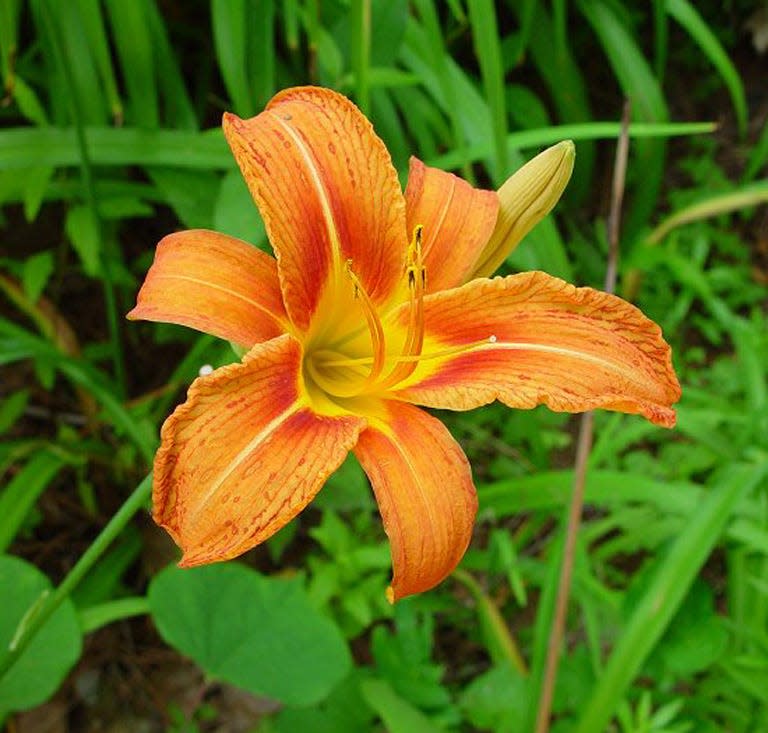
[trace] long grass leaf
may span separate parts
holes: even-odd
[[[489,107],[492,124],[494,145],[494,183],[499,186],[507,176],[507,150],[506,139],[508,125],[505,104],[504,73],[496,14],[492,0],[469,0],[468,7],[475,53],[479,62],[485,96]]]
[[[768,461],[757,465],[736,464],[729,468],[728,476],[714,487],[709,495],[690,518],[684,529],[664,557],[660,559],[656,574],[648,589],[638,603],[614,649],[593,692],[585,702],[575,733],[599,733],[605,729],[629,685],[668,626],[700,569],[714,548],[740,499],[752,491],[768,475]]]
[[[275,28],[276,8],[274,0],[261,0],[250,9],[250,25],[247,63],[253,86],[253,96],[257,111],[261,110],[276,92],[275,65],[276,54],[275,45]]]
[[[665,0],[667,12],[685,29],[714,67],[729,91],[736,116],[739,133],[743,137],[746,131],[748,112],[745,91],[739,73],[721,44],[717,36],[706,23],[693,5],[686,0]]]
[[[248,16],[248,3],[244,0],[211,0],[211,16],[214,44],[216,56],[224,83],[236,113],[243,117],[253,116],[255,110],[246,62],[247,34],[249,29]]]
[[[34,454],[26,464],[17,472],[0,493],[0,554],[5,552],[15,537],[38,498],[45,490],[50,482],[65,464],[63,459],[50,451],[43,450]]]
[[[0,0],[0,70],[4,89],[7,95],[12,93],[14,84],[14,64],[18,51],[18,39],[21,10],[21,0]]]
[[[121,70],[127,91],[127,103],[126,118],[127,122],[151,129],[159,126],[159,103],[154,53],[151,34],[147,33],[145,19],[149,12],[150,3],[155,0],[132,0],[128,2],[121,0],[104,0],[110,18],[112,33],[120,63]]]
[[[154,51],[158,81],[158,89],[162,105],[163,119],[173,127],[195,131],[198,127],[197,117],[177,61],[174,54],[162,16],[155,5],[151,3],[147,5],[146,22]]]
[[[235,166],[220,129],[201,133],[166,130],[145,130],[134,127],[116,129],[100,127],[85,130],[92,165],[159,165],[196,168],[228,169]],[[0,169],[38,167],[42,165],[61,166],[77,166],[81,160],[75,130],[71,128],[17,128],[0,131]]]
[[[508,148],[519,150],[547,146],[566,139],[578,141],[587,141],[601,139],[616,139],[621,131],[621,124],[614,122],[597,122],[592,122],[545,127],[510,133],[507,138]],[[709,122],[695,122],[693,123],[634,123],[629,126],[628,133],[631,139],[663,138],[667,137],[710,134],[716,129],[716,124]],[[470,144],[462,153],[452,152],[428,159],[431,165],[444,168],[457,168],[460,160],[478,161],[490,155],[493,146],[488,139],[481,139],[477,142]],[[581,145],[576,152],[580,162],[582,146]]]
[[[667,106],[659,85],[636,40],[616,12],[614,6],[602,0],[581,0],[580,7],[599,39],[613,71],[631,105],[631,118],[646,122],[665,122],[668,118]],[[631,243],[646,225],[656,206],[664,174],[665,146],[664,141],[654,140],[636,145],[633,151],[642,162],[642,184],[634,187],[631,205],[624,219],[625,239]]]
[[[370,111],[370,94],[369,73],[371,54],[371,0],[352,0],[350,15],[351,47],[352,66],[354,77],[355,101],[364,114],[368,115]]]
[[[77,0],[76,4],[79,9],[79,13],[82,20],[87,40],[87,46],[91,52],[103,86],[112,119],[118,124],[122,124],[124,113],[122,101],[119,92],[108,43],[104,20],[100,4],[97,0]]]

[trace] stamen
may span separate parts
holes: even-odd
[[[386,353],[384,330],[374,304],[357,276],[352,269],[352,260],[348,259],[345,264],[345,271],[353,284],[355,298],[360,299],[370,335],[373,359],[370,373],[366,378],[363,386],[369,385],[377,379],[383,369]]]
[[[422,240],[423,224],[415,227],[412,239],[407,252],[406,274],[408,282],[410,307],[408,330],[400,358],[396,359],[396,365],[387,377],[377,385],[377,389],[386,389],[400,382],[410,376],[416,368],[423,347],[424,335],[424,313],[423,300],[426,288],[426,269],[423,264],[422,251]]]

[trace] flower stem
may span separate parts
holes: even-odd
[[[14,635],[15,644],[11,648],[7,649],[4,656],[0,658],[0,678],[11,668],[40,629],[61,604],[68,597],[83,578],[136,513],[149,499],[152,483],[151,473],[140,483],[55,590],[42,603],[34,613],[25,618],[26,625]]]
[[[548,643],[546,660],[536,719],[535,733],[548,733],[555,687],[565,626],[566,614],[570,592],[577,537],[581,524],[588,461],[592,444],[594,420],[592,412],[587,412],[581,417],[574,468],[573,491],[570,504],[555,607]],[[620,217],[625,183],[629,138],[630,107],[627,100],[623,110],[621,131],[615,156],[611,206],[607,224],[609,247],[604,289],[612,294],[615,290],[619,245]]]

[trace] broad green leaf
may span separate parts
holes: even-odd
[[[82,647],[81,634],[71,602],[67,600],[54,612],[16,662],[0,680],[0,721],[10,712],[30,709],[45,702],[57,689],[69,671],[79,658]],[[0,556],[0,586],[3,590],[3,600],[0,604],[0,648],[4,649],[13,643],[20,625],[30,618],[37,606],[51,590],[51,584],[45,575],[24,560],[11,556]]]
[[[151,583],[148,595],[152,614],[162,637],[172,646],[193,659],[209,676],[291,705],[308,705],[323,700],[349,671],[351,662],[346,644],[335,624],[312,607],[299,579],[276,579],[262,576],[242,565],[231,563],[190,569],[166,568]]]

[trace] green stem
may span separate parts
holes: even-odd
[[[524,660],[514,637],[508,628],[498,608],[469,573],[459,568],[454,571],[452,577],[464,585],[474,597],[481,627],[485,635],[489,653],[495,664],[509,663],[522,676],[528,676],[528,670]]]
[[[71,593],[136,513],[149,499],[152,483],[152,477],[150,473],[136,488],[56,589],[41,604],[40,608],[29,615],[24,628],[18,631],[14,636],[16,642],[0,659],[0,679],[11,668],[43,625]]]
[[[99,213],[92,167],[86,139],[84,124],[77,95],[78,91],[66,55],[60,29],[48,3],[43,3],[43,16],[47,23],[52,44],[70,92],[69,96],[70,106],[80,157],[80,166],[86,201],[91,214],[99,242],[104,241]],[[124,398],[126,385],[122,344],[120,337],[115,291],[109,263],[103,247],[99,247],[99,257],[110,338],[114,375],[120,390],[120,396]]]

